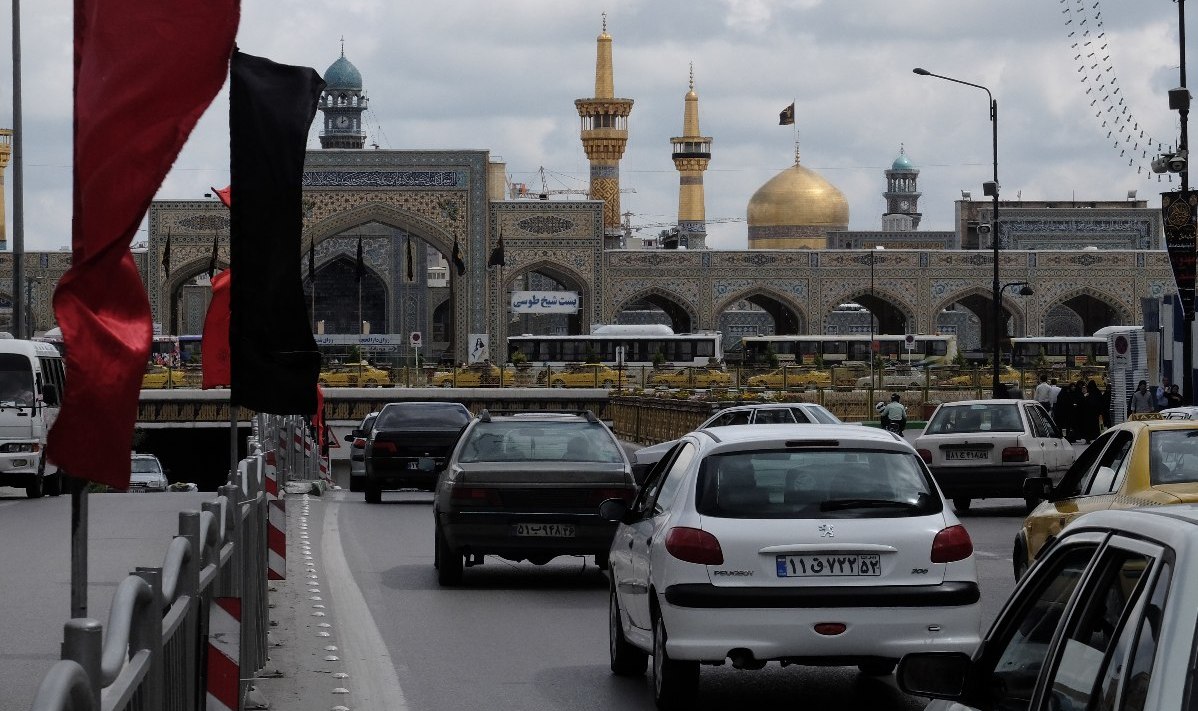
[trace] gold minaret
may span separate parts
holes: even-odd
[[[4,193],[5,180],[4,175],[11,156],[11,142],[13,133],[11,129],[0,129],[0,250],[7,248],[6,221],[6,207]]]
[[[590,164],[590,199],[604,200],[604,234],[618,237],[622,233],[620,207],[619,164],[628,141],[628,118],[634,103],[632,99],[614,98],[612,59],[612,39],[606,30],[606,15],[604,12],[602,30],[597,39],[597,53],[594,97],[574,101],[581,120],[581,139]]]
[[[684,110],[683,136],[670,138],[673,148],[672,158],[680,176],[678,219],[678,245],[691,249],[705,249],[706,228],[705,223],[705,201],[703,175],[710,161],[712,138],[700,135],[698,97],[694,89],[693,62],[689,78],[689,92],[685,95]]]

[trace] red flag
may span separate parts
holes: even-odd
[[[227,208],[231,208],[231,185],[223,189],[217,189],[214,187],[211,188],[215,194],[224,205]]]
[[[230,315],[230,295],[231,269],[226,269],[213,277],[211,299],[205,319],[202,338],[202,388],[207,389],[231,386],[231,363],[229,339]]]
[[[239,0],[213,0],[201,3],[157,0],[74,0],[74,144],[72,266],[59,283],[54,298],[55,316],[62,330],[69,375],[60,414],[50,434],[47,452],[52,461],[74,476],[126,489],[130,475],[130,453],[142,375],[149,355],[153,324],[145,291],[129,246],[139,223],[196,122],[224,83],[238,22]]]
[[[316,401],[317,405],[315,413],[312,418],[312,421],[317,433],[318,444],[324,452],[325,448],[324,398],[322,389],[319,383],[316,386]]]

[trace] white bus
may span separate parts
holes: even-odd
[[[49,342],[9,339],[2,339],[0,343],[0,485],[25,488],[28,498],[37,498],[45,494],[56,496],[62,492],[62,475],[46,460],[45,451],[47,435],[58,414],[65,382],[65,366],[58,350]]]
[[[1016,337],[1011,339],[1012,347],[1012,366],[1018,369],[1031,369],[1039,365],[1074,368],[1083,367],[1093,367],[1104,368],[1109,364],[1108,343],[1106,336],[1090,336],[1062,337]]]
[[[772,349],[780,364],[814,365],[817,358],[826,366],[837,365],[847,362],[869,363],[872,340],[875,344],[872,349],[885,360],[916,365],[935,365],[951,363],[957,354],[956,335],[928,335],[918,334],[904,335],[834,334],[829,335],[792,335],[745,337],[743,341],[743,361],[746,366],[765,365],[768,361],[768,352]]]
[[[656,354],[660,353],[665,363],[676,366],[701,366],[723,359],[720,332],[709,332],[676,334],[666,325],[603,325],[593,327],[591,335],[526,335],[508,336],[506,357],[509,362],[516,351],[522,353],[528,364],[535,365],[563,366],[569,363],[596,362],[612,365],[622,362],[630,366],[652,365]]]

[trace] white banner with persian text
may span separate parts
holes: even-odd
[[[513,291],[511,301],[511,312],[521,314],[574,314],[579,312],[579,296],[577,292],[571,291]]]

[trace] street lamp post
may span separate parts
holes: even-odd
[[[1008,288],[1017,286],[1021,287],[1017,293],[1024,298],[1035,294],[1029,282],[1022,281],[1003,284],[999,292],[1002,293]],[[1023,336],[1027,337],[1027,307],[1025,298],[1024,304],[1023,331]]]
[[[1006,395],[1000,384],[1001,297],[999,270],[999,193],[997,149],[998,136],[997,129],[997,103],[989,89],[981,85],[933,73],[923,68],[914,68],[913,73],[923,76],[929,76],[980,89],[987,92],[992,129],[993,180],[983,183],[983,194],[993,199],[991,233],[993,257],[992,302],[992,352],[992,397],[1000,398]]]

